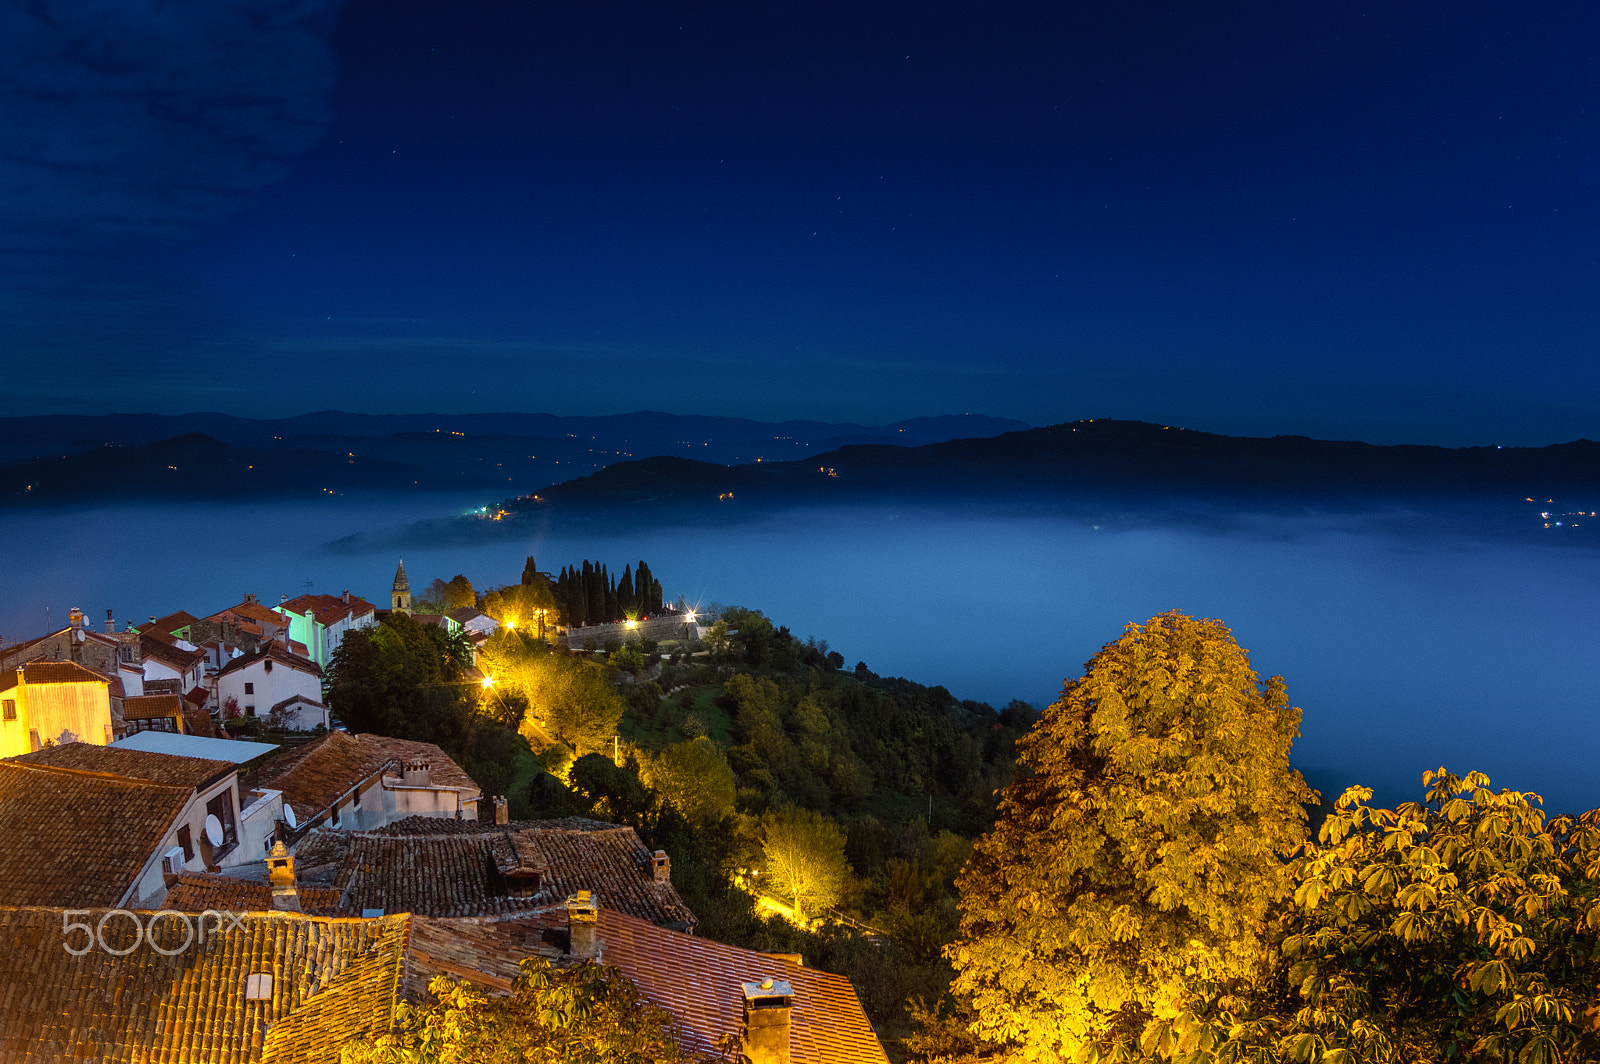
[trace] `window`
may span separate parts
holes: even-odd
[[[254,694],[254,687],[253,682],[246,682],[244,685],[244,693],[249,694]]]
[[[5,699],[3,702],[3,719],[7,721],[13,721],[17,719],[16,703],[14,699]]]
[[[246,716],[251,717],[256,717],[256,708],[252,703],[244,707]]]
[[[186,862],[192,860],[194,855],[191,832],[189,825],[184,825],[178,830],[177,841],[183,852],[184,856]]]
[[[233,797],[233,792],[231,788],[219,794],[206,803],[207,814],[216,816],[222,825],[224,837],[223,848],[231,847],[236,842],[236,833]]]
[[[264,973],[247,974],[245,999],[270,1001],[272,996],[273,975]]]
[[[37,751],[42,749],[38,731],[37,729],[30,729],[30,735],[31,751]]]

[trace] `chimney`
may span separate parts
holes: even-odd
[[[651,861],[652,878],[655,883],[670,883],[670,860],[664,850],[656,850],[652,856]]]
[[[280,594],[280,605],[287,602],[288,598],[287,594]]]
[[[295,882],[294,859],[287,851],[284,842],[280,839],[274,845],[266,860],[269,882],[272,894],[272,905],[274,910],[300,912],[301,906]]]
[[[508,823],[508,799],[504,796],[495,796],[493,800],[494,802],[494,811],[495,823],[498,825],[504,825]]]
[[[344,589],[342,593],[342,600],[345,605],[349,605],[351,602],[351,594],[349,589]]]
[[[587,890],[581,890],[567,899],[566,906],[569,917],[569,941],[568,956],[575,960],[600,960],[601,950],[597,935],[598,905],[593,893]]]
[[[743,1052],[751,1064],[791,1064],[790,1039],[793,992],[789,982],[768,977],[761,981],[741,984],[743,995]]]
[[[256,593],[244,593],[244,602],[253,604],[258,602],[258,598]]]
[[[69,612],[69,619],[71,627],[76,630],[82,628],[84,617],[82,610],[77,607],[73,607]]]
[[[115,628],[113,616],[113,610],[108,607],[106,611],[105,634],[115,634]]]
[[[414,759],[403,762],[402,785],[410,787],[431,787],[431,767],[429,761],[418,759]]]

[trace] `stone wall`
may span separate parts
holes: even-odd
[[[603,648],[609,639],[616,638],[624,642],[640,638],[648,638],[658,642],[670,639],[682,639],[693,626],[684,615],[664,615],[638,622],[635,627],[629,628],[625,623],[597,625],[567,630],[562,637],[565,646],[571,649],[582,649],[586,640],[593,639],[596,648]]]

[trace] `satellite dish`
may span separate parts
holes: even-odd
[[[296,815],[290,805],[286,803],[283,806],[285,822],[291,830],[297,829],[298,825]]]
[[[222,824],[215,814],[207,814],[204,830],[206,837],[212,846],[221,846],[224,839]]]

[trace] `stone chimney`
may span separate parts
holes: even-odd
[[[258,598],[257,593],[244,593],[244,603],[258,603]]]
[[[651,868],[653,881],[657,883],[670,883],[670,860],[664,850],[656,850],[651,859]]]
[[[768,977],[760,981],[741,984],[743,995],[743,1052],[751,1064],[791,1064],[790,1041],[793,992],[789,982]]]
[[[301,908],[295,881],[294,860],[287,850],[281,838],[274,845],[266,860],[269,883],[271,888],[273,909],[300,912]]]
[[[115,634],[115,628],[113,616],[113,610],[108,607],[106,611],[105,634]]]
[[[496,796],[493,798],[494,806],[494,817],[496,825],[504,825],[508,823],[508,799],[504,796]]]
[[[569,919],[569,941],[568,956],[575,960],[601,960],[601,945],[597,937],[598,903],[592,891],[581,890],[568,898],[566,903]]]
[[[412,787],[431,787],[431,766],[429,761],[418,759],[414,759],[403,762],[402,785]]]
[[[348,606],[351,602],[351,593],[348,589],[344,589],[342,593],[342,602]]]
[[[280,594],[280,605],[287,602],[288,598],[287,594]]]

